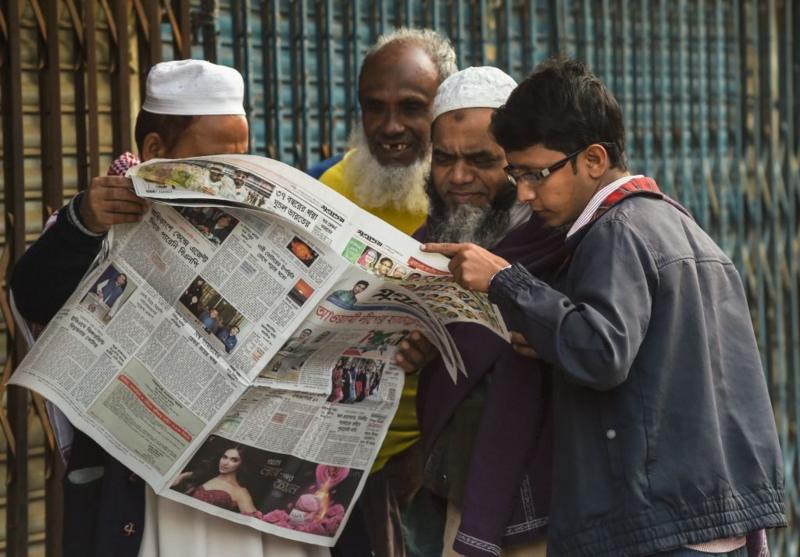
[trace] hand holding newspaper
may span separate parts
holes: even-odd
[[[59,407],[69,420],[151,485],[159,495],[274,535],[325,546],[334,545],[360,492],[397,407],[405,376],[392,359],[399,343],[413,330],[421,330],[433,342],[454,382],[465,367],[445,325],[452,322],[474,322],[508,338],[502,319],[486,297],[464,290],[449,279],[446,257],[420,252],[418,243],[303,173],[280,162],[254,156],[237,155],[147,162],[128,171],[138,195],[157,201],[141,223],[112,228],[106,252],[50,324],[16,372],[11,382],[37,391]]]

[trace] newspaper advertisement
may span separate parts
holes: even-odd
[[[456,321],[476,322],[505,338],[508,334],[498,312],[485,297],[462,289],[449,279],[446,257],[421,252],[418,243],[294,168],[262,157],[240,155],[148,162],[128,171],[138,195],[156,201],[140,223],[113,227],[104,252],[48,326],[12,378],[12,383],[40,392],[74,424],[151,485],[158,494],[267,533],[324,546],[334,545],[364,484],[398,404],[405,376],[393,360],[399,344],[412,331],[421,330],[438,349],[452,379],[465,370],[460,356],[444,325]]]

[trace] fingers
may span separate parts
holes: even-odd
[[[452,256],[459,252],[465,244],[449,243],[427,243],[421,245],[420,249],[423,251],[433,253],[439,253],[448,256]]]
[[[407,373],[413,373],[419,370],[433,358],[436,353],[436,349],[420,331],[415,331],[399,344],[399,350],[395,355],[395,362]]]
[[[512,347],[517,353],[525,357],[534,359],[538,359],[539,357],[535,350],[530,345],[521,333],[515,332],[511,332],[510,339]]]
[[[526,340],[522,334],[518,332],[514,331],[510,331],[510,340],[512,344],[528,344]]]
[[[96,177],[92,182],[81,201],[79,209],[81,217],[87,227],[94,232],[100,233],[106,231],[115,224],[138,222],[150,207],[150,203],[135,194],[131,180],[121,177]]]

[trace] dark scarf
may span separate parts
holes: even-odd
[[[422,371],[418,387],[417,410],[426,455],[430,455],[438,437],[466,395],[490,372],[492,377],[469,465],[461,513],[461,523],[454,548],[468,557],[500,554],[500,546],[527,543],[545,534],[550,496],[551,436],[549,379],[543,363],[517,355],[508,343],[475,324],[461,323],[447,326],[460,351],[468,372],[467,378],[459,375],[457,384],[453,383],[441,362],[437,360]],[[510,232],[491,251],[511,262],[519,262],[536,275],[546,279],[560,266],[565,256],[564,231],[548,228],[535,217]],[[426,240],[426,230],[423,226],[415,235],[416,239]]]

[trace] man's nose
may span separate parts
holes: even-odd
[[[536,199],[536,194],[534,188],[529,187],[524,181],[518,181],[516,189],[517,200],[522,203],[527,203]]]
[[[465,184],[470,182],[474,179],[474,174],[467,164],[463,160],[459,159],[454,164],[450,179],[453,184]]]
[[[402,134],[405,130],[405,127],[397,111],[393,109],[388,109],[385,113],[381,128],[381,132],[385,135],[390,136]]]

